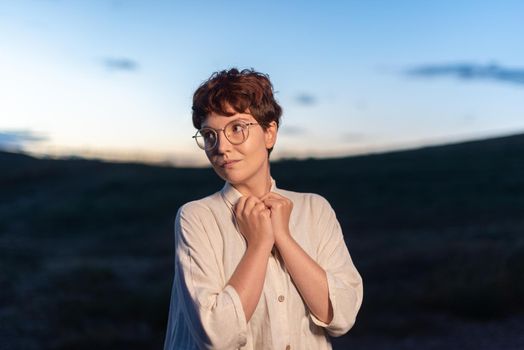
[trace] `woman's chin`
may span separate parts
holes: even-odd
[[[223,173],[220,177],[226,181],[232,184],[236,184],[244,182],[244,177],[240,176],[240,174],[233,174],[229,172],[227,173]]]

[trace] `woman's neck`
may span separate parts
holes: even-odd
[[[254,196],[260,198],[269,192],[270,192],[272,185],[271,177],[269,172],[269,168],[267,168],[267,171],[262,171],[254,176],[245,183],[233,185],[242,195],[247,196]]]

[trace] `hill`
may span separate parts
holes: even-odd
[[[342,225],[351,254],[365,281],[365,300],[356,325],[346,336],[334,340],[335,348],[376,349],[421,347],[479,348],[479,342],[496,349],[505,340],[505,349],[524,347],[524,339],[520,338],[524,306],[524,134],[504,137],[372,155],[332,159],[286,160],[272,164],[272,174],[279,187],[297,191],[320,193],[330,201]],[[223,184],[211,169],[178,168],[116,163],[78,159],[39,159],[21,154],[0,152],[0,325],[0,344],[7,349],[156,349],[162,346],[172,278],[172,230],[174,215],[181,204],[219,190]],[[496,329],[491,336],[485,329]],[[476,329],[480,335],[472,339]]]

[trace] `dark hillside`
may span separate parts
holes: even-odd
[[[334,340],[335,348],[370,349],[524,349],[524,150],[524,134],[505,137],[411,150],[337,159],[283,161],[272,164],[273,176],[281,188],[322,194],[331,202],[343,227],[351,254],[365,281],[365,300],[355,327],[346,336]],[[189,169],[75,159],[39,159],[20,154],[0,151],[0,349],[158,349],[162,347],[172,276],[172,227],[176,211],[181,204],[217,191],[224,185],[211,169]]]

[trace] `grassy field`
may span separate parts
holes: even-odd
[[[335,349],[522,349],[524,328],[524,134],[507,137],[374,155],[322,160],[290,160],[272,163],[272,173],[278,187],[298,191],[320,193],[330,201],[343,228],[352,257],[364,280],[364,303],[354,328],[345,336],[334,340]],[[131,164],[119,164],[77,159],[65,160],[37,159],[21,154],[0,152],[0,349],[158,349],[162,347],[173,271],[173,222],[176,211],[181,204],[217,191],[224,185],[211,169],[189,169]]]

